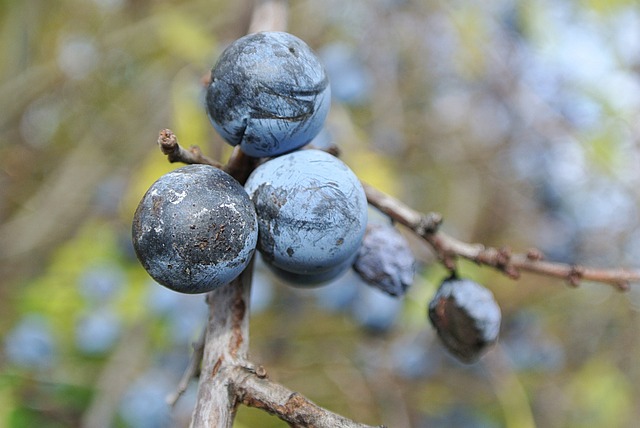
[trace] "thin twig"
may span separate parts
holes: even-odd
[[[169,129],[164,129],[159,133],[158,144],[163,154],[165,154],[170,162],[180,162],[188,164],[207,164],[220,169],[224,168],[222,164],[202,154],[201,149],[197,146],[192,146],[187,150],[180,146],[176,135]]]
[[[518,279],[522,271],[563,279],[571,285],[576,286],[583,281],[590,281],[610,285],[621,291],[629,290],[629,283],[640,281],[640,271],[620,268],[604,269],[546,261],[542,253],[535,249],[530,250],[525,253],[512,253],[510,249],[489,247],[477,243],[473,244],[461,241],[437,229],[443,217],[436,213],[423,214],[410,208],[400,201],[365,184],[365,190],[369,203],[376,207],[388,215],[394,220],[407,227],[431,245],[445,267],[450,270],[455,270],[456,259],[461,257],[473,261],[479,265],[490,266],[514,279]]]
[[[198,376],[200,372],[200,368],[204,352],[205,336],[206,331],[204,328],[198,340],[199,341],[193,343],[193,351],[189,363],[182,376],[175,391],[167,397],[167,403],[173,408],[181,396],[185,393],[188,388],[190,381]]]

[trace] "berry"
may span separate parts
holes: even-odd
[[[373,87],[372,78],[364,66],[355,49],[344,43],[335,43],[325,47],[320,51],[320,55],[331,82],[332,90],[332,94],[336,100],[349,105],[362,105],[370,99]]]
[[[479,284],[471,280],[450,278],[444,281],[429,304],[428,311],[429,317],[445,347],[462,362],[471,363],[475,361],[497,340],[500,328],[501,318],[501,312],[491,292]]]
[[[103,354],[109,351],[115,345],[121,334],[121,322],[115,313],[106,309],[99,309],[91,312],[79,319],[76,324],[75,335],[76,347],[81,351],[87,354]]]
[[[405,239],[394,226],[388,223],[369,223],[358,256],[353,266],[355,271],[369,284],[393,296],[401,296],[405,294],[408,287],[412,284],[415,270],[415,259]]]
[[[258,214],[259,236],[258,247],[267,262],[280,269],[297,274],[312,275],[323,274],[351,260],[360,247],[367,223],[367,203],[364,191],[357,177],[342,161],[322,151],[309,149],[298,151],[272,159],[256,168],[247,181],[245,187],[255,205]]]
[[[54,361],[56,352],[54,339],[50,326],[50,322],[38,315],[26,315],[6,336],[4,342],[4,349],[7,360],[14,364],[26,368],[45,368],[51,366]]]
[[[261,32],[245,36],[235,41],[224,51],[211,72],[211,80],[206,95],[207,112],[213,126],[227,142],[233,146],[239,145],[247,155],[257,157],[269,157],[292,151],[310,142],[321,131],[330,106],[330,88],[325,71],[318,58],[302,40],[286,32]]]
[[[345,311],[351,307],[357,298],[359,289],[358,284],[359,278],[352,270],[348,270],[345,275],[340,277],[326,285],[315,290],[315,298],[319,307],[327,311],[334,312],[338,312]]]
[[[288,284],[293,286],[310,287],[324,285],[337,279],[351,268],[355,257],[353,257],[337,265],[332,267],[328,270],[317,273],[296,273],[284,270],[277,267],[267,261],[265,263],[275,275],[278,278]]]
[[[85,299],[93,303],[102,303],[114,298],[121,289],[126,280],[124,273],[118,265],[111,263],[107,263],[99,265],[87,267],[78,280],[78,284],[80,291]]]
[[[159,283],[175,291],[192,294],[208,292],[231,281],[246,268],[254,252],[257,240],[257,223],[255,209],[241,185],[225,172],[206,165],[190,165],[175,170],[163,176],[155,182],[143,197],[135,213],[132,230],[134,247],[139,260],[150,275]]]
[[[171,419],[171,409],[166,400],[167,395],[174,389],[174,380],[169,377],[165,371],[153,368],[149,370],[134,380],[122,397],[119,408],[119,414],[126,425],[132,428],[162,428],[172,426]]]
[[[391,330],[402,309],[402,301],[378,289],[369,286],[358,277],[358,296],[355,300],[352,309],[352,315],[357,324],[364,328],[367,331],[374,334],[381,334],[386,333]]]

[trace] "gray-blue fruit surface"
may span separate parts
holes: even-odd
[[[286,32],[260,32],[247,35],[235,41],[223,52],[211,72],[211,81],[206,92],[206,104],[207,112],[213,126],[226,141],[234,146],[239,145],[247,155],[255,157],[270,157],[294,150],[310,142],[321,131],[330,106],[330,86],[324,69],[318,58],[305,42]]]
[[[318,275],[334,269],[351,259],[360,247],[367,223],[367,203],[365,193],[358,179],[348,166],[330,154],[317,150],[308,149],[298,151],[272,159],[256,168],[247,180],[245,187],[255,205],[258,217],[259,231],[258,248],[268,262],[285,271],[308,275]]]
[[[415,258],[404,236],[389,222],[379,223],[369,222],[358,256],[353,266],[355,271],[369,284],[393,296],[401,296],[405,294],[408,288],[413,282],[415,270]]]
[[[189,165],[175,170],[163,176],[154,183],[142,198],[134,215],[132,230],[134,249],[142,265],[157,282],[175,291],[192,294],[208,292],[235,279],[247,266],[256,248],[258,230],[255,209],[244,189],[237,181],[223,171],[207,165]]]
[[[266,261],[265,263],[277,278],[285,282],[286,284],[297,287],[312,287],[325,285],[337,279],[351,268],[355,259],[356,253],[352,257],[330,269],[317,273],[296,273],[281,269]]]
[[[501,321],[501,311],[490,290],[469,279],[446,279],[440,286],[430,303],[428,309],[429,317],[445,347],[462,362],[470,363],[476,361],[498,338]]]

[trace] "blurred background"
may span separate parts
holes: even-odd
[[[170,165],[155,145],[159,129],[170,127],[185,146],[198,145],[210,156],[225,161],[231,151],[215,133],[204,114],[202,81],[225,45],[246,33],[252,9],[252,1],[180,0],[0,0],[0,391],[0,427],[165,427],[186,425],[195,399],[194,384],[172,410],[164,398],[175,389],[207,314],[203,296],[181,296],[154,284],[135,259],[130,241],[130,222],[137,203],[154,180],[179,165]],[[306,41],[321,57],[329,74],[334,97],[331,113],[318,142],[338,144],[345,160],[361,178],[419,210],[443,213],[445,231],[461,239],[521,251],[537,246],[553,260],[605,267],[640,267],[640,114],[640,8],[636,0],[395,0],[313,1],[297,0],[290,3],[289,31]],[[252,294],[251,355],[277,380],[323,406],[361,422],[399,427],[631,427],[640,417],[640,283],[623,295],[604,285],[586,284],[573,290],[558,280],[528,275],[514,282],[491,270],[461,261],[460,273],[490,287],[503,311],[500,343],[475,365],[461,365],[443,350],[426,318],[426,305],[446,273],[423,244],[408,237],[420,262],[414,284],[404,299],[387,298],[349,274],[336,283],[312,290],[291,288],[276,281],[258,264]],[[284,423],[260,411],[240,407],[236,427],[286,427]]]

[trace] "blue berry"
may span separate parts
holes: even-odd
[[[125,283],[126,279],[123,271],[117,264],[111,263],[104,264],[88,267],[81,275],[78,280],[78,284],[80,291],[86,299],[94,303],[102,303],[115,297]]]
[[[476,282],[466,279],[452,279],[444,280],[429,305],[428,315],[440,338],[447,349],[462,362],[469,363],[475,362],[487,349],[491,345],[497,341],[501,322],[501,311],[490,291]]]
[[[175,389],[175,381],[169,378],[166,373],[158,369],[151,369],[135,380],[123,396],[120,404],[119,413],[122,418],[127,425],[132,428],[158,428],[169,427],[173,425],[171,419],[171,410],[166,401],[167,395]]]
[[[371,75],[367,71],[357,54],[355,49],[343,43],[334,43],[323,48],[320,54],[331,82],[332,90],[332,95],[340,102],[351,105],[363,105],[370,97],[373,87]]]
[[[358,284],[359,280],[356,274],[352,271],[347,271],[347,273],[323,287],[317,288],[314,293],[318,306],[323,309],[332,312],[338,312],[348,310],[357,298],[359,289]]]
[[[337,279],[352,267],[356,254],[354,254],[353,257],[327,270],[317,273],[297,273],[288,271],[277,267],[267,261],[265,263],[275,275],[278,278],[290,285],[295,286],[304,287],[325,285]]]
[[[6,335],[4,342],[4,349],[7,360],[14,364],[27,368],[42,368],[51,366],[56,354],[54,339],[50,328],[50,324],[43,318],[37,315],[27,315]]]
[[[358,278],[358,296],[355,300],[352,309],[352,315],[356,323],[368,331],[375,333],[384,333],[389,331],[393,326],[402,308],[402,301],[376,288],[371,287]]]
[[[224,51],[211,72],[211,82],[207,90],[206,99],[207,112],[213,126],[228,143],[234,146],[239,145],[247,155],[257,157],[269,157],[295,150],[311,141],[321,131],[330,106],[330,88],[324,68],[317,57],[301,39],[284,32],[261,32],[245,36],[235,41]]]
[[[415,258],[406,240],[394,226],[389,223],[369,223],[358,256],[354,264],[354,270],[369,284],[393,296],[402,296],[413,282],[415,267]]]
[[[258,229],[255,210],[242,186],[225,172],[207,165],[190,165],[175,170],[163,176],[152,185],[141,201],[134,216],[132,231],[135,251],[144,268],[157,282],[175,291],[192,294],[208,292],[231,281],[246,268],[256,247]]]
[[[110,311],[105,309],[99,309],[91,312],[80,319],[76,325],[75,336],[77,348],[83,352],[89,354],[102,354],[110,350],[114,345],[120,336],[121,330],[121,323],[117,315]]]
[[[310,149],[298,151],[272,159],[256,168],[247,181],[245,187],[255,205],[258,216],[259,234],[258,247],[267,262],[284,271],[307,275],[322,275],[351,260],[360,247],[367,223],[367,203],[364,191],[357,177],[342,161],[324,152]]]

